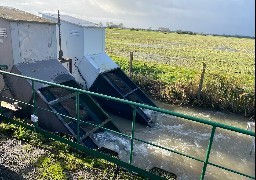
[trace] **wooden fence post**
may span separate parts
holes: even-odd
[[[130,52],[130,56],[129,67],[129,73],[130,79],[132,76],[133,71],[132,73],[133,70],[132,67],[133,56],[133,52]]]
[[[200,81],[197,95],[197,99],[200,100],[201,93],[203,85],[204,77],[205,73],[206,65],[207,64],[203,63],[203,68]]]

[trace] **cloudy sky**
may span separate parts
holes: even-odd
[[[156,30],[159,27],[166,27],[172,30],[188,30],[197,32],[221,34],[240,35],[244,35],[255,36],[255,0],[0,0],[0,5],[13,7],[30,12],[35,14],[39,12],[57,13],[58,8],[62,14],[68,14],[80,18],[86,19],[96,23],[103,22],[103,24],[107,22],[113,22],[117,24],[122,23],[127,27],[142,28],[147,28],[151,27]]]

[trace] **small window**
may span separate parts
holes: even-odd
[[[0,28],[0,37],[7,38],[7,32],[6,28]]]

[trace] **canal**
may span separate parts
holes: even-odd
[[[135,137],[146,141],[178,151],[203,160],[207,149],[211,130],[211,126],[206,125],[175,117],[159,113],[154,113],[155,124],[152,128],[137,124],[135,126]],[[222,166],[236,170],[240,172],[254,176],[255,172],[255,151],[250,156],[250,151],[252,143],[252,137],[238,133],[217,128],[216,130],[209,161]],[[134,140],[133,163],[134,165],[148,170],[154,167],[158,167],[164,169],[177,175],[178,179],[184,180],[189,179],[199,179],[201,174],[203,163],[193,160],[159,148],[139,142]],[[175,106],[155,101],[159,107],[189,115],[199,117],[208,120],[215,121],[245,129],[246,129],[248,119],[234,114],[196,108]],[[105,133],[99,133],[94,135],[95,140],[102,146],[109,148],[119,153],[120,159],[129,163],[130,151],[130,139],[124,138],[106,131]],[[242,176],[208,165],[205,179],[236,179],[241,180],[246,178]],[[112,115],[113,122],[125,133],[131,135],[131,121],[120,118],[116,116]]]

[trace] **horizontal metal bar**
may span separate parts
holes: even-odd
[[[57,115],[58,115],[74,120],[75,120],[77,119],[70,116],[67,116],[63,114],[56,112],[43,108],[37,106],[37,109],[43,110],[48,112],[53,113]],[[22,101],[11,98],[4,96],[2,96],[3,98],[15,101],[15,102],[19,102],[19,103],[33,107],[35,106],[32,104],[26,103]]]
[[[49,105],[54,105],[55,104],[66,100],[76,96],[76,95],[77,94],[73,93],[66,96],[62,97],[61,97],[52,101],[48,102]]]
[[[123,163],[135,167],[135,168],[134,172],[138,172],[136,170],[138,169],[143,171],[144,172],[139,174],[144,175],[146,174],[143,173],[149,173],[149,172],[142,169],[140,169],[134,166],[119,160],[115,158],[113,158],[102,153],[95,151],[84,146],[82,146],[78,144],[66,139],[46,131],[39,128],[38,132],[48,137],[67,144],[78,149],[86,152],[90,151],[89,153],[99,157],[105,159],[109,161],[127,168],[128,170],[131,167],[123,166]],[[0,115],[3,119],[4,120],[12,123],[18,125],[22,126],[29,130],[34,131],[35,127],[6,117],[2,115]],[[221,166],[210,162],[208,162],[208,164],[231,172],[240,175],[253,179],[255,179],[255,177],[227,168]],[[176,152],[172,150],[172,152],[201,162],[205,162],[201,160],[178,152]],[[136,138],[133,138],[138,141],[139,141],[167,150],[169,149],[163,148],[161,146],[155,145],[151,143],[146,142]],[[158,179],[160,178],[162,178],[158,176],[151,173],[145,176],[148,177],[150,176],[151,178],[154,177]],[[104,157],[100,156],[103,155]]]
[[[122,133],[109,129],[102,127],[99,125],[97,125],[93,123],[91,123],[87,121],[78,120],[75,118],[61,114],[53,111],[49,110],[39,107],[36,108],[42,110],[49,112],[54,113],[54,114],[62,116],[68,118],[72,120],[79,121],[81,126],[82,125],[84,124],[93,126],[106,130],[119,135],[123,137],[131,138],[130,137],[130,136],[126,134]]]
[[[247,177],[253,179],[255,179],[255,177],[242,173],[228,168],[222,166],[209,162],[208,163],[208,164],[219,168],[224,170],[229,171],[236,174]]]
[[[199,162],[204,162],[203,160],[181,153],[178,152],[161,146],[145,141],[142,140],[134,137],[134,140],[136,140],[144,143],[147,144],[163,149],[180,155],[190,158],[194,160],[201,161]],[[96,125],[92,123],[83,121],[80,120],[81,125],[84,124],[95,126],[95,128],[98,128],[109,131],[110,132],[114,133],[123,137],[130,138],[130,136],[126,134],[122,133],[106,128],[100,126],[101,124],[100,125]],[[62,116],[70,119],[78,121],[76,120],[78,119],[68,116],[52,111],[39,107],[36,108],[42,110],[49,112],[54,113],[54,114]],[[33,105],[25,103],[27,105],[29,105],[33,107]]]
[[[144,142],[143,143],[157,147],[161,149],[169,151],[182,156],[195,160],[201,162],[205,162],[203,160],[196,158],[192,156],[181,153],[177,151],[172,150],[158,145],[145,141],[137,138],[136,138],[133,139],[136,140],[140,142]]]
[[[109,129],[102,127],[101,127],[98,125],[96,125],[87,121],[84,121],[80,120],[80,124],[81,123],[80,125],[84,124],[90,125],[101,128],[102,129],[106,130],[119,135],[123,137],[130,138],[130,136],[126,134],[122,133]],[[72,120],[78,121],[76,120],[78,119],[68,116],[67,116],[63,114],[56,112],[54,112],[54,111],[39,107],[36,108],[42,110],[52,113],[53,113],[60,116],[68,118]],[[16,100],[16,102],[19,102],[26,105],[33,107],[33,106],[34,105],[30,104],[20,101]],[[15,99],[3,96],[1,96],[7,99],[14,100],[15,100]]]
[[[104,126],[104,125],[110,121],[112,120],[108,119],[106,120],[97,126],[95,127],[84,135],[85,136],[81,137],[81,141],[82,141],[93,133],[97,130]]]
[[[191,116],[182,114],[182,113],[175,112],[168,110],[163,109],[156,107],[149,106],[147,105],[134,102],[122,99],[109,96],[92,92],[84,90],[58,84],[41,80],[29,77],[16,74],[0,70],[0,74],[5,74],[14,76],[31,80],[41,83],[42,83],[54,86],[60,87],[78,92],[83,93],[89,94],[90,95],[99,97],[124,103],[127,104],[132,105],[151,110],[166,114],[182,118],[201,123],[225,129],[232,131],[237,132],[248,135],[253,136],[255,136],[255,132],[250,131],[243,129],[231,126],[208,120],[203,119],[196,117]]]
[[[12,100],[19,103],[27,105],[33,107],[34,105],[27,103],[24,102],[16,99],[11,98],[9,97],[3,96],[1,97],[9,100]]]
[[[137,90],[139,89],[137,88],[135,89],[134,89],[128,93],[122,96],[126,97],[131,94]]]
[[[121,136],[123,137],[130,138],[130,136],[126,134],[122,133],[109,129],[99,126],[101,125],[96,125],[93,123],[89,123],[91,122],[79,120],[81,126],[83,124],[94,126],[96,128],[100,128],[104,130],[106,130]],[[58,116],[64,117],[75,121],[79,121],[76,118],[68,116],[65,115],[54,111],[39,107],[37,107],[37,109],[49,112],[54,114]],[[20,101],[17,100],[15,101],[29,106],[34,107],[34,105],[30,104]],[[3,96],[1,97],[3,97],[10,100],[15,100],[15,99]],[[76,139],[76,134],[75,137]]]
[[[67,139],[63,138],[59,136],[46,131],[40,128],[36,128],[37,132],[38,132],[46,137],[51,138],[57,141],[59,141],[84,152],[86,152],[95,156],[106,160],[110,162],[112,162],[129,170],[130,171],[137,173],[147,178],[154,179],[164,180],[165,178],[159,176],[151,173],[145,170],[129,164],[118,159],[99,152],[89,148],[76,143]],[[6,117],[2,115],[0,115],[1,119],[2,117],[4,121],[10,122],[14,124],[19,125],[28,129],[32,131],[36,130],[35,129],[35,127],[23,123]]]
[[[196,160],[200,162],[204,162],[203,160],[193,157],[192,156],[177,152],[177,151],[172,150],[168,148],[163,147],[156,144],[151,143],[134,137],[134,140],[140,141],[140,142],[157,147],[174,153],[181,155],[185,157],[190,158],[194,160]],[[113,133],[129,139],[130,139],[130,135],[129,135],[112,130],[101,126],[101,123],[100,125],[96,125],[92,123],[83,121],[80,120],[80,125],[85,124],[95,126],[95,128],[99,128]],[[52,111],[39,107],[36,108],[42,110],[43,110],[54,113],[54,114],[62,116],[70,119],[78,121],[77,120],[77,119],[62,114]],[[33,106],[32,104],[31,106]]]
[[[210,125],[216,128],[217,127],[228,130],[237,132],[255,137],[255,132],[250,131],[242,129],[211,121],[186,115],[155,107],[150,106],[121,99],[108,96],[101,94],[94,93],[92,92],[74,88],[62,85],[44,81],[28,77],[15,74],[3,71],[0,70],[0,74],[6,74],[16,76],[22,78],[28,79],[33,81],[42,83],[50,85],[64,88],[72,90],[76,92],[85,93],[94,96],[105,98],[135,106],[148,109],[162,113],[182,118],[201,123],[205,124]],[[192,159],[200,162],[204,162],[204,161],[194,157],[163,147],[152,143],[141,140],[140,139],[134,138],[135,140],[166,150]],[[208,162],[207,164],[229,171],[243,176],[255,179],[254,177],[235,171],[228,168],[226,168],[216,164]],[[131,136],[102,127],[99,124],[98,126],[92,123],[86,122],[85,122],[78,120],[79,122],[92,125],[92,126],[96,126],[97,128],[101,128],[125,137],[129,138]],[[36,108],[44,110],[60,115],[77,121],[77,119],[75,118],[70,117],[57,113],[38,107]],[[34,107],[33,105],[28,104],[21,101],[18,101],[23,103],[31,106]],[[14,98],[13,100],[17,102]]]

